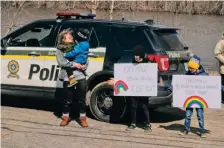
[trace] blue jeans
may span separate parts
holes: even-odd
[[[199,123],[199,128],[200,132],[204,132],[205,131],[204,126],[204,112],[203,108],[196,108],[198,121]],[[186,130],[189,132],[190,131],[191,117],[193,113],[193,108],[186,108],[186,112],[185,121],[184,125]]]

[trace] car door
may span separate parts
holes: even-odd
[[[86,78],[88,78],[95,73],[103,70],[104,61],[106,50],[106,38],[109,28],[104,26],[94,25],[92,26],[92,30],[89,41],[90,42],[89,59],[89,63],[87,71],[88,77]]]
[[[34,22],[19,29],[6,36],[3,40],[7,42],[1,51],[1,60],[2,72],[1,81],[2,87],[6,87],[10,89],[15,89],[24,90],[35,91],[39,92],[39,96],[43,96],[43,83],[48,77],[48,69],[43,69],[45,57],[45,51],[43,50],[50,48],[52,45],[52,34],[55,28],[55,22],[49,22],[45,23],[41,22]]]

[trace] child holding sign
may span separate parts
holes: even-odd
[[[145,118],[144,128],[146,132],[150,132],[152,131],[150,122],[149,111],[147,106],[148,102],[148,98],[146,97],[132,97],[131,100],[131,123],[129,127],[125,130],[132,130],[136,128],[136,116],[137,106],[139,105],[143,110],[143,111]],[[146,54],[143,47],[141,46],[135,46],[133,53],[134,53],[133,59],[132,63],[137,63],[135,64],[144,63],[148,63],[149,61],[147,57],[145,56]]]
[[[129,127],[125,130],[132,130],[136,128],[136,114],[137,106],[139,105],[142,109],[145,117],[144,130],[148,132],[152,132],[151,127],[149,113],[148,107],[147,106],[148,102],[148,98],[146,97],[130,97],[130,107],[131,119],[131,123]],[[148,63],[148,60],[144,51],[144,47],[138,45],[134,47],[134,51],[133,52],[134,54],[132,63],[137,63],[135,64],[142,63]],[[110,85],[114,85],[114,79],[112,78],[106,82]]]
[[[194,56],[189,60],[188,65],[188,69],[189,69],[186,75],[208,75],[204,70],[202,66],[200,64],[200,58],[198,56]],[[191,117],[193,113],[193,108],[186,108],[185,122],[184,123],[185,129],[182,131],[181,131],[179,135],[187,135],[189,133],[190,129]],[[199,128],[200,130],[199,135],[203,138],[207,137],[205,136],[204,121],[204,112],[203,108],[196,108],[198,121],[199,121]]]

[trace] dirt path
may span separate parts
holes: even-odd
[[[203,139],[196,135],[198,125],[195,113],[192,119],[192,132],[186,137],[180,137],[178,134],[179,130],[183,127],[183,121],[184,111],[176,108],[162,108],[154,112],[151,119],[152,120],[153,132],[149,133],[144,133],[143,129],[139,128],[131,132],[125,132],[126,125],[122,124],[112,124],[100,122],[92,119],[88,119],[90,128],[81,128],[77,122],[73,121],[66,127],[59,127],[60,119],[55,116],[52,111],[50,106],[53,106],[48,101],[30,101],[31,103],[21,102],[17,101],[9,103],[3,102],[3,106],[1,106],[2,114],[1,123],[1,129],[2,147],[13,148],[56,148],[78,147],[82,148],[96,148],[100,147],[109,148],[114,147],[118,148],[131,147],[137,147],[141,148],[148,147],[167,147],[195,147],[199,148],[224,147],[224,109],[214,110],[209,109],[205,111],[205,126],[208,131],[207,138]]]

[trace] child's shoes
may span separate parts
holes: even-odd
[[[198,135],[202,138],[206,138],[205,132],[197,132]]]
[[[180,132],[179,135],[183,136],[188,134],[189,132],[186,130],[184,130]]]
[[[149,124],[145,124],[144,128],[145,132],[152,132],[151,125]]]
[[[135,129],[136,127],[137,126],[133,123],[132,122],[130,126],[128,126],[128,129],[127,127],[126,131],[130,131]]]
[[[67,87],[71,87],[78,83],[78,81],[74,78],[76,77],[72,77],[70,78],[69,79],[69,83]]]

